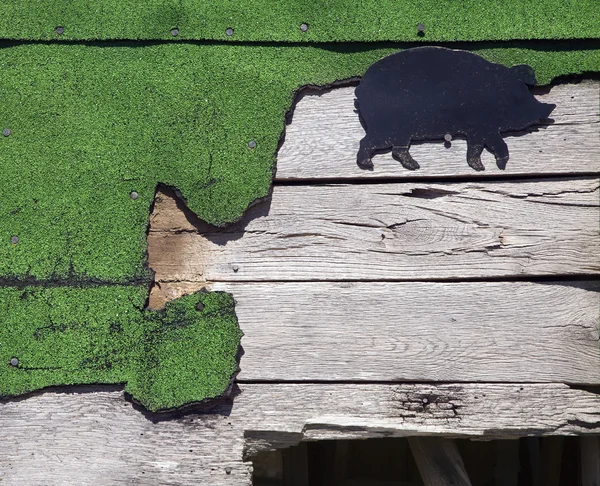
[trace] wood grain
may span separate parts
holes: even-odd
[[[211,289],[230,292],[235,297],[238,320],[245,335],[242,342],[245,352],[238,380],[357,380],[392,381],[561,382],[587,384],[600,383],[599,307],[600,293],[572,286],[512,282],[476,283],[222,283],[213,285]]]
[[[317,385],[279,384],[240,384],[240,393],[231,404],[225,404],[213,410],[214,414],[194,414],[163,421],[153,421],[133,409],[119,391],[103,391],[68,393],[40,393],[23,400],[0,402],[0,483],[8,485],[34,484],[55,485],[95,485],[99,484],[249,486],[251,482],[251,464],[243,459],[259,451],[291,446],[303,440],[422,436],[513,438],[531,435],[600,434],[600,399],[598,395],[559,384],[533,385],[522,384],[370,385],[323,384]]]
[[[414,144],[410,152],[422,167],[416,171],[407,171],[388,153],[374,157],[374,171],[357,168],[356,159],[359,143],[365,134],[354,107],[354,88],[341,88],[305,95],[297,103],[291,124],[286,127],[285,141],[278,154],[276,180],[290,180],[378,178],[457,176],[479,177],[493,175],[570,174],[600,171],[598,156],[600,152],[600,84],[597,80],[554,86],[549,93],[536,96],[540,101],[557,104],[552,116],[555,123],[545,126],[539,126],[506,138],[511,157],[505,171],[497,169],[493,155],[485,151],[482,161],[486,167],[486,172],[476,172],[466,164],[466,140],[454,140],[449,148],[445,148],[443,142]]]
[[[161,205],[154,213],[148,238],[150,266],[155,270],[159,281],[263,281],[388,280],[416,280],[588,274],[600,274],[599,201],[599,178],[585,178],[487,183],[437,184],[418,183],[370,185],[280,186],[274,188],[272,200],[251,208],[241,222],[226,228],[214,228],[188,219],[170,198],[163,196]]]

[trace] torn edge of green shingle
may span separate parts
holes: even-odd
[[[221,0],[217,2],[190,0],[98,0],[94,3],[87,0],[10,0],[0,4],[0,38],[38,40],[172,39],[183,39],[258,42],[345,42],[412,41],[442,42],[447,41],[492,41],[542,39],[600,39],[600,11],[597,0],[462,0],[395,0],[302,0]]]
[[[200,291],[169,302],[162,311],[145,309],[146,288],[109,286],[85,288],[0,288],[0,308],[4,317],[0,332],[0,397],[13,397],[56,386],[103,384],[122,384],[132,400],[152,412],[164,412],[182,408],[198,407],[229,396],[239,369],[241,331],[236,317],[234,299],[229,293]]]

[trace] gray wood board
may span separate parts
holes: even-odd
[[[502,182],[374,184],[352,185],[275,186],[271,200],[253,207],[240,223],[224,229],[192,224],[171,198],[164,196],[153,216],[149,238],[149,261],[159,281],[262,281],[417,280],[587,274],[600,274],[599,202],[598,177],[568,179]]]
[[[242,342],[245,352],[241,362],[240,380],[318,380],[532,382],[600,383],[599,307],[600,293],[572,286],[511,282],[462,283],[218,283],[209,288],[230,292],[236,300],[236,312],[244,335]]]
[[[389,153],[374,157],[374,171],[360,169],[356,164],[359,142],[365,135],[354,106],[354,88],[340,88],[301,97],[293,114],[292,123],[286,127],[285,141],[278,153],[276,180],[380,178],[451,176],[479,177],[493,175],[558,174],[599,172],[600,136],[600,83],[596,81],[585,81],[578,84],[555,85],[548,93],[537,96],[540,101],[557,105],[551,116],[555,123],[548,126],[534,128],[505,138],[510,152],[510,159],[504,172],[497,168],[492,154],[485,152],[482,161],[486,168],[485,172],[476,172],[466,164],[466,140],[453,140],[449,149],[442,142],[414,144],[409,151],[422,167],[416,171],[405,170]]]
[[[132,408],[118,390],[82,393],[41,393],[23,400],[0,402],[0,483],[8,485],[36,484],[69,485],[92,485],[103,484],[247,486],[251,484],[251,464],[243,458],[259,451],[291,446],[302,440],[374,438],[378,437],[435,436],[489,438],[551,435],[600,434],[600,396],[559,384],[371,385],[322,384],[318,385],[278,384],[240,384],[241,392],[230,406],[223,406],[213,414],[192,415],[154,423]]]

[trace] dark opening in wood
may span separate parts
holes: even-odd
[[[496,440],[486,441],[462,439],[457,440],[434,438],[399,438],[305,442],[291,448],[259,453],[252,458],[254,470],[253,482],[254,486],[429,486],[447,484],[481,486],[597,486],[599,475],[598,437],[579,438],[554,436],[540,438],[534,437],[515,440]]]

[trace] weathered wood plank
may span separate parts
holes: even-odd
[[[4,446],[0,455],[0,478],[5,485],[35,484],[56,485],[68,484],[211,485],[251,485],[251,465],[243,460],[244,455],[296,444],[302,440],[427,436],[513,438],[531,435],[600,434],[600,396],[560,384],[534,385],[465,384],[443,385],[352,385],[240,384],[241,392],[231,405],[225,404],[209,413],[153,422],[132,408],[119,391],[76,393],[43,393],[21,400],[0,402],[0,441]]]
[[[245,334],[242,342],[245,352],[241,364],[240,380],[320,380],[534,382],[600,383],[600,347],[598,340],[600,293],[567,285],[554,285],[519,282],[474,283],[218,283],[209,288],[230,292],[236,300],[236,310],[241,328]]]
[[[408,440],[425,486],[471,486],[471,482],[465,469],[462,459],[454,441],[449,439],[430,437],[411,437]]]
[[[171,199],[162,195],[160,207],[154,211],[149,238],[149,261],[159,281],[209,281],[393,280],[478,278],[547,275],[598,274],[600,270],[599,205],[599,179],[593,178],[457,184],[385,184],[305,186],[275,186],[271,202],[252,207],[240,223],[226,228],[216,228],[190,221]]]
[[[531,129],[526,136],[513,136],[505,138],[511,154],[506,170],[502,171],[496,167],[494,157],[486,151],[482,160],[487,169],[482,174],[474,171],[466,164],[466,141],[454,140],[448,149],[441,143],[427,143],[411,146],[411,153],[422,167],[416,171],[405,170],[389,153],[374,157],[374,171],[362,170],[356,166],[356,154],[364,132],[354,107],[354,88],[342,88],[303,97],[296,106],[291,124],[287,126],[285,140],[278,154],[276,179],[280,180],[313,179],[373,178],[451,176],[480,177],[486,175],[509,175],[599,172],[600,134],[600,82],[586,81],[581,83],[554,86],[549,93],[536,96],[541,102],[556,103],[557,107],[553,113],[554,124]]]

